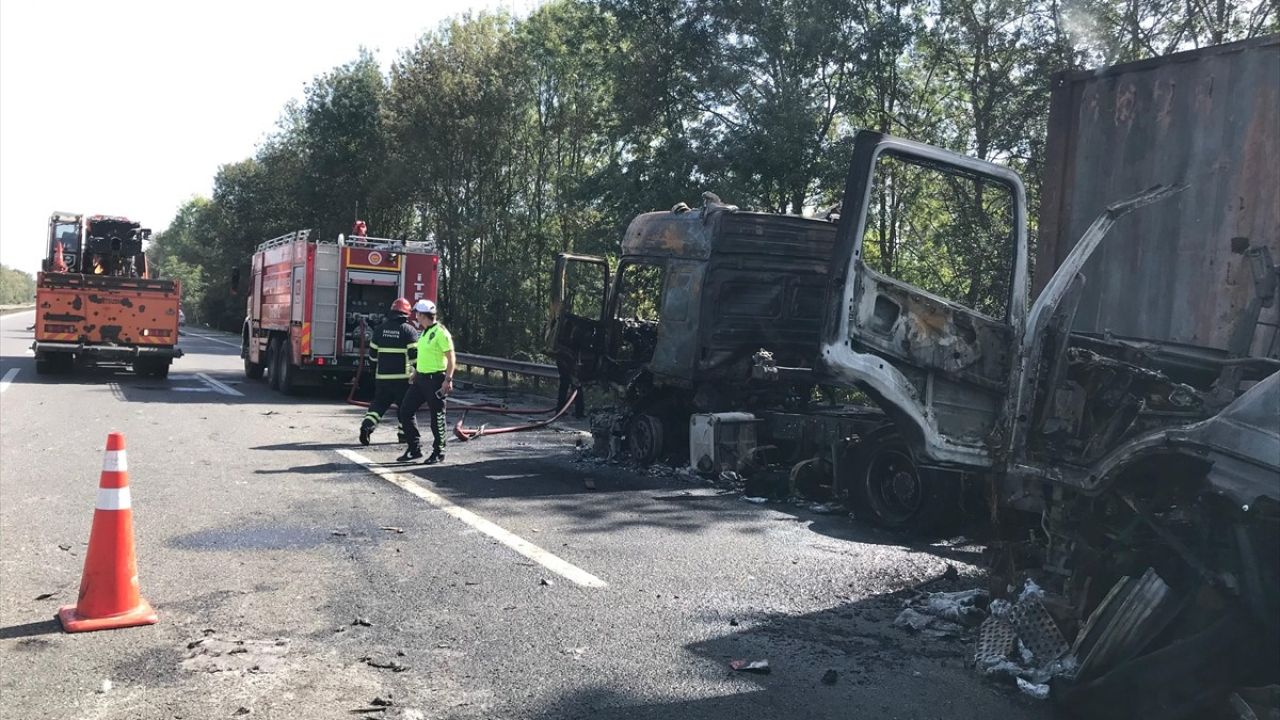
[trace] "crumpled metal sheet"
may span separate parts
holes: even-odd
[[[1028,596],[1016,603],[1007,618],[1021,641],[1031,652],[1036,662],[1041,665],[1057,659],[1068,651],[1069,645],[1049,613],[1038,599]]]
[[[991,616],[980,625],[974,659],[976,666],[985,672],[988,668],[993,668],[1008,658],[1015,648],[1017,636],[1013,626],[1007,621],[1001,617]]]

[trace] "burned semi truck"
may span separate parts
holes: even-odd
[[[621,440],[635,460],[685,456],[691,415],[749,411],[775,462],[793,463],[832,492],[847,494],[873,519],[889,526],[922,527],[947,516],[967,482],[1008,506],[1038,506],[1042,482],[1092,493],[1104,486],[1122,449],[1138,438],[1213,418],[1277,369],[1276,272],[1270,250],[1280,236],[1274,137],[1278,39],[1273,37],[1055,80],[1051,163],[1034,304],[1023,180],[1006,167],[877,133],[859,132],[840,211],[813,218],[739,211],[708,192],[702,209],[640,214],[626,230],[616,271],[602,258],[560,255],[554,274],[550,349],[583,382],[608,384],[620,393],[619,414],[595,432]],[[1132,162],[1110,182],[1105,201],[1096,189],[1108,175],[1097,166],[1146,138],[1161,145],[1227,117],[1248,132],[1214,136],[1216,150],[1197,149],[1203,165],[1172,159],[1165,149],[1141,171]],[[1206,273],[1187,275],[1175,260],[1206,244]],[[1234,73],[1257,80],[1212,94],[1213,78]],[[1180,286],[1156,287],[1186,275],[1196,297]],[[1142,273],[1142,258],[1158,258],[1154,273]],[[1098,267],[1100,253],[1120,261]],[[1146,191],[1156,181],[1182,184]]]
[[[846,499],[860,518],[903,531],[936,531],[974,502],[1000,527],[1015,527],[1006,576],[1034,556],[1061,631],[1086,644],[1068,694],[1092,717],[1184,717],[1246,677],[1274,683],[1280,622],[1280,369],[1275,332],[1277,269],[1272,252],[1280,238],[1279,115],[1280,38],[1270,37],[1092,73],[1056,77],[1036,294],[1033,298],[1024,181],[1007,167],[875,132],[858,132],[840,209],[817,219],[743,212],[708,195],[702,209],[640,214],[628,227],[615,273],[604,259],[561,255],[553,282],[552,350],[582,380],[616,389],[618,407],[592,424],[602,446],[625,447],[637,461],[686,457],[701,470],[782,468],[791,490]],[[689,428],[750,426],[750,433],[690,444]],[[1117,693],[1122,687],[1166,683],[1169,693]],[[1216,663],[1231,646],[1249,667]],[[1104,636],[1110,660],[1085,662]],[[1116,619],[1121,611],[1142,617],[1134,626]],[[1114,173],[1106,168],[1122,156],[1128,164]],[[1222,121],[1242,132],[1222,133]]]

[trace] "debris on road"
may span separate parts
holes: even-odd
[[[359,659],[370,667],[382,669],[388,669],[398,673],[406,671],[410,668],[397,660],[385,658],[380,656],[365,656]]]
[[[335,536],[344,537],[349,535],[349,531],[343,530],[332,530],[331,535]]]
[[[539,583],[542,586],[553,586],[554,582],[546,578],[540,578]]]
[[[53,598],[57,591],[53,592],[43,593],[33,598],[38,601]]]
[[[386,697],[378,696],[369,702],[371,705],[381,707],[389,707],[394,705],[394,701],[390,695]]]
[[[111,691],[113,687],[113,683],[108,679],[104,679],[101,683],[99,694],[105,694]]]
[[[1017,685],[1020,691],[1027,695],[1039,700],[1047,700],[1049,696],[1050,688],[1047,683],[1034,684],[1027,681],[1022,678],[1017,678]]]
[[[370,620],[362,616],[358,616],[352,621],[351,625],[356,626],[370,627],[374,625]]]
[[[381,526],[380,529],[386,531],[393,532],[398,534],[402,534],[406,531],[402,528],[393,526]]]
[[[974,589],[965,591],[926,593],[907,601],[904,608],[894,620],[893,626],[916,632],[923,632],[931,637],[942,638],[958,637],[964,635],[967,629],[979,625],[986,618],[989,595],[985,590]]]
[[[288,639],[264,640],[228,640],[209,635],[186,645],[192,652],[181,662],[184,668],[191,671],[216,673],[221,672],[246,673],[271,673],[281,668],[290,648]]]
[[[834,685],[838,682],[839,674],[835,669],[829,669],[822,675],[821,682],[826,685]]]
[[[252,714],[252,709],[248,707],[244,706],[240,706],[232,715],[238,716],[242,716]]]
[[[58,546],[60,550],[65,551],[70,551],[72,547],[72,545],[68,544],[59,544]]]
[[[755,660],[752,661],[739,659],[730,661],[729,665],[731,669],[740,672],[744,672],[760,674],[769,674],[771,670],[767,659]]]

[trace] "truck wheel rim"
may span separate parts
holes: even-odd
[[[873,457],[866,470],[866,482],[869,500],[873,510],[886,524],[900,524],[909,521],[919,510],[923,500],[923,488],[918,470],[907,452],[896,448],[881,448]]]
[[[633,424],[629,439],[630,445],[634,459],[638,462],[649,463],[655,460],[660,452],[660,431],[659,421],[648,415],[641,415]]]

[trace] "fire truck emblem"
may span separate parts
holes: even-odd
[[[368,255],[368,260],[371,265],[377,265],[381,264],[382,260],[382,256],[380,252],[376,251],[371,251]]]

